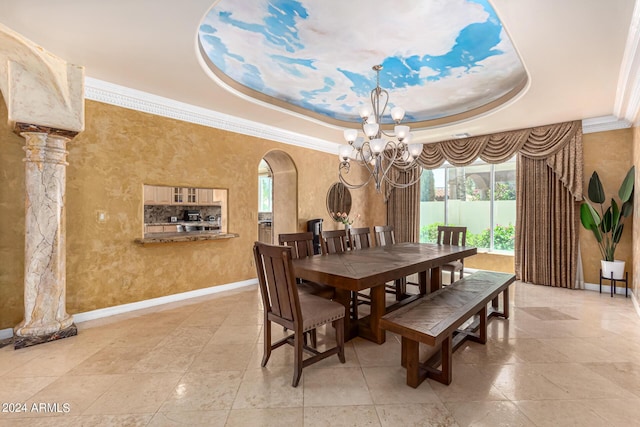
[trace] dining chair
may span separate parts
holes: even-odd
[[[384,246],[391,245],[396,243],[395,239],[394,226],[390,225],[384,226],[374,226],[374,231],[375,241],[377,246]],[[391,286],[387,285],[385,289],[387,293],[393,293],[396,297],[396,301],[403,299],[406,294],[407,279],[405,278],[395,280],[394,285]]]
[[[285,344],[294,346],[294,371],[292,386],[297,387],[301,378],[303,368],[337,353],[340,363],[345,363],[344,348],[344,323],[345,309],[343,305],[314,295],[298,293],[296,280],[294,276],[292,248],[287,246],[271,245],[255,241],[253,250],[264,311],[264,353],[261,366],[265,367],[273,350]],[[329,323],[335,328],[336,346],[321,352],[314,348],[306,345],[303,338],[304,333]],[[293,335],[289,335],[274,343],[271,342],[271,321],[293,331]],[[308,358],[303,360],[303,351],[312,355]]]
[[[366,227],[359,228],[349,228],[349,235],[350,249],[354,250],[371,247],[371,235],[370,228]]]
[[[376,246],[384,246],[388,245],[395,244],[394,227],[395,226],[389,225],[385,226],[374,226],[375,242]]]
[[[437,244],[445,245],[462,246],[466,246],[466,235],[467,227],[455,226],[438,226],[437,231]],[[454,283],[454,278],[455,272],[459,272],[459,278],[463,278],[464,268],[464,259],[453,261],[441,266],[442,271],[449,271],[451,275],[450,283]]]
[[[339,230],[323,230],[321,233],[321,240],[322,254],[324,255],[336,253],[341,253],[346,252],[347,248],[347,235],[346,230],[343,229]]]
[[[298,233],[285,233],[279,234],[278,239],[280,245],[292,247],[292,255],[293,259],[303,258],[314,255],[313,246],[313,232],[300,232]],[[331,286],[298,279],[298,291],[331,299],[335,298],[335,289]]]

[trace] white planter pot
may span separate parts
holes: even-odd
[[[613,273],[613,279],[619,280],[624,278],[625,265],[625,261],[616,260],[612,261],[607,261],[601,260],[602,277],[607,278],[611,278],[611,273]]]

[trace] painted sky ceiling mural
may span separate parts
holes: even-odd
[[[490,3],[485,0],[400,0],[393,2],[372,1],[244,0],[219,0],[203,19],[198,33],[201,49],[212,71],[230,86],[255,98],[269,101],[289,109],[332,122],[359,122],[358,108],[369,101],[369,95],[377,81],[372,65],[381,64],[380,86],[390,92],[390,106],[402,106],[407,112],[404,122],[426,122],[484,111],[510,99],[525,87],[527,76],[519,57]]]

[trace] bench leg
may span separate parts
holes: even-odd
[[[432,379],[448,386],[452,381],[452,337],[448,335],[442,343],[441,350],[441,371],[427,368],[428,373],[427,376]]]
[[[453,343],[454,350],[458,348],[466,339],[482,344],[486,344],[487,339],[488,310],[486,304],[477,314],[479,320],[475,320],[466,330],[457,330],[455,336]]]
[[[487,322],[488,318],[487,313],[487,309],[486,305],[485,305],[479,314],[480,319],[479,334],[479,342],[482,344],[486,344],[487,340]]]
[[[405,337],[402,337],[402,353],[403,365],[407,370],[407,385],[416,388],[425,378],[420,377],[419,347],[419,342],[411,340]]]
[[[503,317],[506,319],[510,318],[509,317],[509,291],[509,287],[506,287],[504,291],[503,292]]]
[[[499,310],[499,294],[494,298],[491,303],[491,310],[489,314],[490,318],[495,316],[504,318],[508,319],[510,314],[509,307],[509,287],[506,287],[502,293],[503,305],[503,309],[501,313]]]
[[[448,336],[442,344],[443,359],[442,366],[443,376],[446,380],[445,384],[449,385],[452,381],[452,336]]]
[[[449,335],[442,343],[441,348],[441,368],[440,370],[428,365],[420,364],[419,359],[419,342],[402,337],[402,356],[405,360],[407,372],[407,385],[416,388],[428,377],[443,384],[448,385],[452,382],[452,339]]]
[[[408,339],[404,337],[401,337],[401,366],[406,369],[407,367],[407,354],[408,348],[407,350],[407,345],[404,341]]]

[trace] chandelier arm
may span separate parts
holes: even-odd
[[[370,163],[370,160],[374,158],[373,153],[372,153],[368,143],[365,143],[361,149],[356,152],[356,159],[360,165],[366,168],[370,174],[374,174],[374,167],[373,169]],[[369,162],[365,158],[365,150],[369,155]]]
[[[382,130],[382,127],[380,127],[379,132],[384,135],[390,138],[394,138],[396,137],[394,133],[392,132],[388,132],[390,133],[385,132],[383,128]]]
[[[360,184],[353,184],[346,179],[344,175],[348,174],[350,170],[350,166],[351,166],[349,161],[343,161],[339,166],[339,180],[346,186],[351,189],[358,189],[363,187],[367,185],[371,180],[374,175],[372,171],[368,166],[367,169],[369,170],[368,179],[364,182]]]
[[[341,171],[340,170],[339,177],[339,181],[347,187],[354,190],[359,189],[369,184],[370,180],[371,182],[372,175],[370,175],[368,179],[364,182],[360,184],[352,184],[346,180]]]
[[[366,153],[369,153],[369,157],[373,158],[368,142],[361,147],[361,149],[356,151],[355,159],[359,165],[366,168],[368,172],[368,179],[362,183],[358,184],[354,184],[348,181],[344,175],[348,174],[350,170],[350,162],[348,161],[342,162],[339,167],[339,180],[346,186],[351,189],[358,189],[364,187],[373,179],[377,182],[379,174],[375,166],[370,165],[370,161],[366,161],[365,157]]]
[[[420,179],[423,169],[421,166],[417,165],[416,168],[414,178],[410,182],[406,183],[399,183],[392,181],[386,174],[384,177],[385,182],[392,187],[402,189],[407,188],[416,184]]]
[[[391,169],[394,165],[394,160],[397,153],[397,148],[394,143],[388,142],[385,146],[391,148],[385,148],[384,152],[388,150],[394,153],[390,158],[387,158],[387,163],[388,163],[386,167],[382,166],[382,161],[386,156],[381,155],[381,166],[383,167],[382,172],[382,177],[385,181],[389,182],[388,174]]]
[[[385,149],[381,154],[384,155],[385,158],[390,161],[396,161],[401,160],[402,155],[404,151],[403,147],[398,147],[398,145],[390,141],[386,144]],[[386,148],[390,145],[392,145],[392,148]]]

